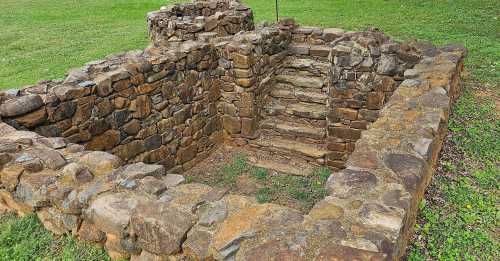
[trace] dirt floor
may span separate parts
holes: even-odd
[[[256,197],[260,203],[271,202],[290,207],[305,212],[309,211],[313,204],[326,196],[326,192],[324,185],[331,172],[328,168],[319,168],[310,175],[306,176],[294,176],[276,172],[277,171],[252,166],[248,159],[255,156],[255,151],[246,148],[238,147],[231,147],[226,145],[220,147],[207,158],[183,174],[189,182],[197,182],[228,189],[229,193]]]

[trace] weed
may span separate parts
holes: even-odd
[[[260,189],[259,189],[256,195],[257,202],[260,203],[267,203],[271,201],[271,189],[267,187],[265,187]]]
[[[466,91],[457,102],[450,120],[451,141],[442,153],[448,160],[439,162],[445,173],[439,173],[433,179],[428,191],[433,191],[426,201],[422,201],[419,206],[419,222],[415,227],[415,239],[408,253],[408,260],[498,260],[500,253],[500,245],[497,234],[500,214],[498,207],[498,190],[500,182],[500,170],[498,166],[499,156],[499,141],[500,121],[497,113],[493,108],[492,101],[488,99],[478,99],[470,91]],[[458,168],[465,169],[459,172]],[[464,158],[468,164],[464,164]]]
[[[244,155],[236,155],[232,161],[231,163],[223,165],[218,176],[220,177],[217,181],[217,183],[223,185],[227,186],[234,187],[236,183],[236,178],[248,170],[248,166],[246,156]]]
[[[251,170],[251,174],[256,180],[261,181],[266,181],[268,178],[269,174],[267,169],[258,167],[253,167]]]

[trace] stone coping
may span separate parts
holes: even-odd
[[[188,40],[195,40],[206,37],[220,37],[233,35],[241,31],[249,31],[254,29],[253,16],[252,10],[239,2],[238,0],[217,0],[215,1],[195,1],[191,3],[177,4],[163,7],[158,11],[151,12],[147,14],[149,36],[153,44],[159,46],[172,42],[176,42]]]

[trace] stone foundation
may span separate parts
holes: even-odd
[[[395,260],[402,256],[413,227],[418,204],[431,177],[445,133],[450,109],[460,90],[460,75],[466,50],[457,46],[436,47],[424,42],[397,43],[375,29],[364,32],[346,32],[340,29],[301,27],[288,18],[275,25],[254,28],[251,10],[236,1],[218,0],[171,6],[148,15],[148,26],[152,43],[146,50],[115,55],[70,71],[64,81],[50,81],[0,94],[0,211],[11,209],[23,214],[35,212],[46,227],[56,234],[70,233],[81,239],[103,245],[112,258],[140,260]],[[328,166],[335,171],[328,180],[328,195],[305,214],[276,204],[258,204],[254,198],[227,194],[225,190],[194,183],[185,183],[182,172],[194,166],[222,144],[241,146],[271,157],[251,159],[252,164],[292,175],[303,175],[316,166]]]

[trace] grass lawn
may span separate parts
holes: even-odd
[[[0,89],[18,87],[36,82],[43,79],[53,79],[62,77],[69,68],[81,66],[86,62],[102,58],[109,54],[132,49],[142,49],[147,45],[146,24],[145,16],[148,11],[156,10],[162,5],[179,0],[41,0],[1,0],[0,8]],[[467,65],[474,78],[493,83],[497,82],[500,77],[500,45],[498,44],[500,35],[500,23],[499,18],[500,2],[496,0],[345,0],[282,0],[280,4],[281,15],[295,18],[302,24],[345,28],[354,30],[374,26],[399,39],[416,38],[430,40],[437,44],[454,42],[463,43],[470,51]],[[274,21],[274,0],[243,0],[253,8],[257,21]]]
[[[0,260],[10,261],[31,260],[57,260],[66,261],[70,260],[87,261],[104,261],[109,259],[104,250],[88,244],[78,242],[70,236],[55,237],[49,231],[45,230],[43,226],[35,215],[28,216],[23,218],[18,218],[10,214],[4,216],[0,216]]]
[[[282,0],[280,6],[281,15],[295,18],[301,24],[344,28],[354,30],[375,26],[397,39],[420,38],[439,44],[456,42],[464,44],[470,51],[466,62],[468,86],[454,109],[450,125],[450,133],[446,140],[436,174],[420,207],[420,212],[412,245],[408,251],[408,260],[500,260],[499,234],[500,134],[500,101],[499,97],[500,67],[500,1],[494,0]],[[109,54],[127,50],[144,48],[147,44],[145,13],[173,0],[0,0],[0,89],[18,87],[46,79],[62,78],[69,68],[81,66],[86,62],[102,58]],[[102,252],[78,244],[65,236],[60,239],[50,236],[33,217],[17,219],[10,216],[0,219],[0,260],[26,260],[32,253],[42,259],[64,259],[81,256],[80,260],[104,259]],[[274,5],[272,0],[243,0],[253,8],[257,21],[274,20]],[[267,195],[265,190],[261,198],[265,201]]]

